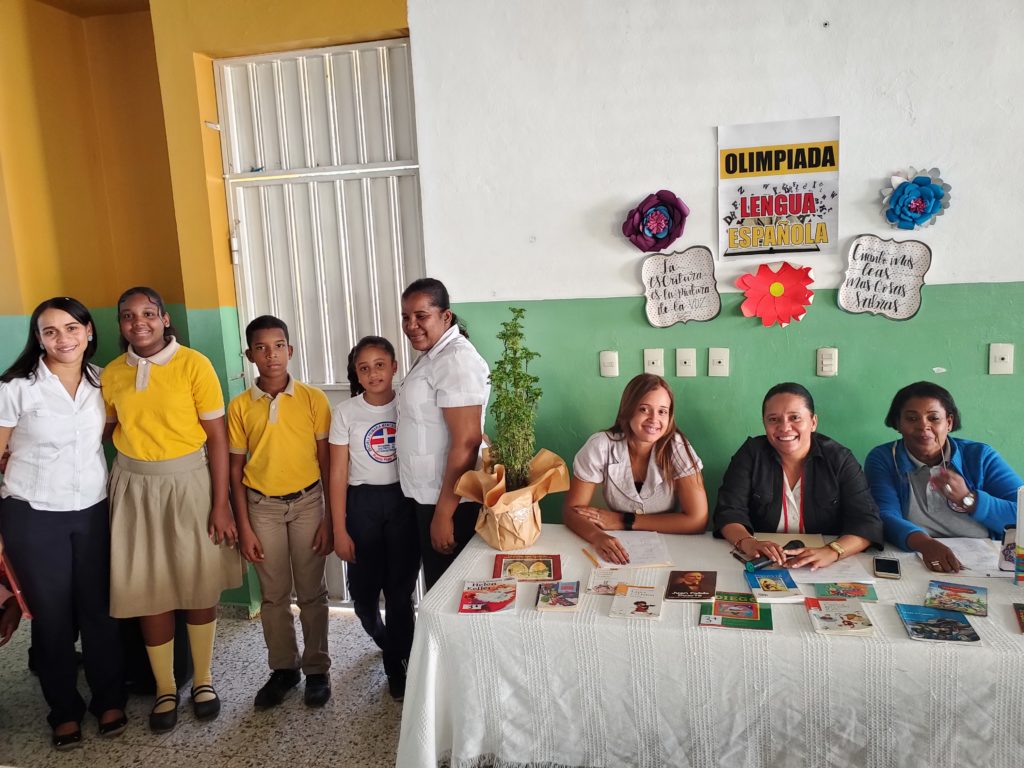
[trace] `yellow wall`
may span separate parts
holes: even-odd
[[[168,303],[184,303],[184,298],[164,123],[150,14],[144,12],[90,17],[84,21],[94,92],[94,101],[100,141],[100,161],[103,171],[112,242],[112,266],[116,279],[116,294],[110,297],[108,304],[126,287],[143,284],[157,288]]]
[[[217,122],[212,59],[283,50],[291,50],[397,37],[406,33],[406,6],[404,0],[262,0],[150,0],[165,122],[186,305],[191,309],[208,309],[235,304],[218,133],[204,126],[204,121]]]
[[[128,283],[150,283],[164,291],[169,302],[183,299],[158,81],[149,15],[142,13],[84,19],[33,0],[3,0],[0,4],[0,263],[5,279],[0,295],[0,315],[25,315],[41,300],[57,294],[72,294],[91,306],[109,306]]]

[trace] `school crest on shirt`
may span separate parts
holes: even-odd
[[[396,460],[395,446],[396,434],[396,423],[391,421],[377,423],[368,429],[364,439],[364,447],[369,456],[375,461],[381,463],[390,463]]]

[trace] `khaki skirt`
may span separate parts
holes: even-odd
[[[207,532],[212,504],[211,481],[204,448],[182,457],[163,461],[140,461],[118,454],[113,464],[109,484],[111,523],[111,565],[110,608],[112,617],[121,618],[154,615],[177,609],[206,609],[218,604],[222,590],[241,586],[243,570],[242,562],[236,548],[213,544]]]

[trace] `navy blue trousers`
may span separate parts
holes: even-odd
[[[453,519],[456,548],[451,554],[440,553],[432,548],[430,536],[430,527],[433,517],[435,506],[416,503],[416,513],[418,520],[425,585],[428,591],[455,560],[458,555],[475,534],[475,526],[481,506],[478,502],[462,502],[456,508]]]
[[[31,614],[33,651],[43,695],[51,709],[47,719],[52,727],[69,721],[81,722],[87,708],[77,688],[76,638],[81,634],[84,668],[92,697],[87,709],[97,716],[110,709],[124,709],[126,699],[119,625],[109,614],[110,533],[107,500],[81,511],[49,511],[33,509],[27,502],[11,498],[0,501],[0,534]]]
[[[419,570],[419,545],[415,512],[411,502],[403,496],[399,483],[388,485],[352,485],[347,490],[346,529],[355,544],[356,562],[347,564],[348,588],[354,603],[354,610],[366,631],[382,650],[385,673],[389,676],[404,675],[412,645],[415,622],[413,604],[413,594]],[[384,593],[386,624],[380,613],[380,595]]]

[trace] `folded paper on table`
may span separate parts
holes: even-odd
[[[569,473],[564,461],[551,451],[542,448],[531,461],[528,486],[507,492],[505,468],[500,464],[495,464],[492,471],[482,469],[464,473],[457,482],[454,490],[457,495],[483,503],[476,525],[476,531],[489,546],[502,551],[521,549],[532,545],[540,535],[541,525],[540,500],[549,493],[568,490],[569,484]]]

